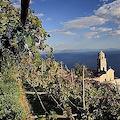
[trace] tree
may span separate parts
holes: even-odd
[[[80,65],[77,63],[76,62],[75,67],[74,65],[76,75],[80,78],[81,77],[82,79],[83,73],[83,66],[85,66],[84,73],[85,77],[88,77],[88,73],[87,68],[85,65]]]

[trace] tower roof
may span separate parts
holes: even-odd
[[[105,57],[105,56],[104,52],[100,51],[98,54],[98,57]]]
[[[101,51],[100,50],[99,55],[104,55],[103,51]]]

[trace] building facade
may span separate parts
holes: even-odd
[[[94,79],[100,82],[109,82],[114,83],[115,82],[114,77],[114,70],[111,68],[110,67],[107,71],[107,63],[105,55],[101,50],[98,54],[97,63],[97,77],[95,78]]]
[[[107,64],[106,60],[105,55],[101,50],[98,54],[97,63],[97,72],[106,72],[107,70]]]

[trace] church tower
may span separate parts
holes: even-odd
[[[107,65],[105,55],[101,50],[98,54],[97,65],[97,72],[106,72],[107,70]]]

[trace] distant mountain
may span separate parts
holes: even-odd
[[[68,53],[81,52],[98,52],[102,50],[103,51],[120,51],[120,49],[112,48],[108,48],[110,49],[75,49],[77,50],[67,49],[59,51],[57,50],[53,52],[55,53]]]

